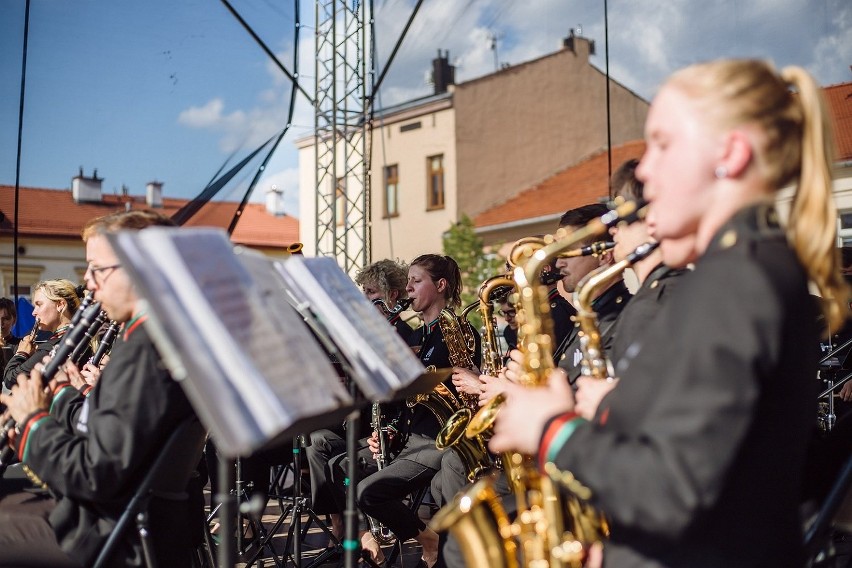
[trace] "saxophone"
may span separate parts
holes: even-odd
[[[440,383],[429,393],[415,395],[406,401],[409,407],[421,404],[431,411],[441,427],[436,444],[439,450],[444,448],[442,434],[458,439],[458,443],[453,444],[453,448],[459,455],[466,470],[473,476],[492,465],[483,439],[469,439],[461,435],[467,424],[459,424],[455,418],[458,411],[468,408],[471,399],[475,399],[478,405],[478,398],[470,396],[463,398],[461,392],[457,398],[446,385]],[[464,316],[457,317],[452,310],[444,308],[439,315],[439,326],[449,351],[451,365],[456,367],[475,368],[471,354],[475,348],[475,338]],[[470,310],[466,308],[465,314]]]
[[[604,354],[597,315],[591,304],[600,291],[613,283],[627,268],[649,256],[658,246],[658,242],[648,242],[639,246],[624,259],[612,265],[601,267],[586,275],[578,284],[573,297],[577,313],[575,317],[580,326],[581,375],[600,380],[610,380],[614,375],[611,362]],[[560,471],[553,463],[547,463],[546,474],[562,489],[561,496],[570,522],[571,532],[564,535],[562,550],[575,550],[580,553],[573,565],[582,566],[583,555],[591,545],[609,536],[609,526],[604,514],[590,505],[591,491],[580,483],[571,473]]]
[[[496,465],[487,449],[487,439],[482,435],[469,438],[463,435],[473,415],[474,408],[478,406],[478,398],[473,407],[467,403],[446,420],[436,439],[436,447],[440,450],[451,448],[458,453],[467,473],[468,481],[473,482],[479,474],[492,468]],[[496,376],[502,366],[502,359],[496,334],[491,297],[497,290],[508,286],[515,287],[509,273],[488,278],[480,287],[478,294],[478,300],[466,308],[463,315],[473,307],[478,307],[485,331],[482,341],[482,375]]]
[[[494,481],[484,477],[472,487],[456,496],[453,503],[438,512],[430,525],[437,531],[450,529],[461,544],[467,567],[483,567],[516,568],[518,544],[524,566],[531,568],[582,568],[587,552],[578,538],[585,527],[574,522],[570,527],[578,536],[566,528],[565,516],[573,520],[575,511],[572,502],[563,499],[559,483],[539,471],[532,456],[512,453],[510,463],[504,465],[513,484],[519,513],[514,523],[508,523],[505,512],[499,502],[491,499],[488,489]],[[519,314],[520,333],[524,336],[521,384],[533,387],[543,384],[553,367],[551,322],[546,285],[538,284],[538,275],[543,267],[557,255],[591,237],[602,234],[610,227],[622,222],[630,222],[643,213],[636,202],[627,202],[576,231],[559,230],[555,235],[544,238],[544,246],[533,251],[514,271],[523,309]],[[479,435],[490,427],[502,402],[499,396],[479,410],[467,430],[467,435]],[[488,549],[490,556],[476,556],[483,549]]]
[[[597,379],[605,379],[613,377],[614,373],[611,363],[603,354],[597,316],[592,307],[592,302],[597,296],[598,291],[607,287],[617,278],[621,276],[624,270],[647,257],[658,247],[659,243],[655,242],[648,242],[639,246],[624,259],[612,265],[601,267],[587,274],[578,284],[573,296],[575,306],[577,310],[576,319],[580,326],[581,376],[587,376]]]

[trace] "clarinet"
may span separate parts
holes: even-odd
[[[383,415],[380,403],[374,402],[372,406],[372,419],[371,424],[373,428],[377,433],[378,437],[380,451],[376,460],[378,469],[382,470],[387,464],[388,459],[387,432],[383,424]],[[395,538],[390,529],[369,515],[365,515],[368,521],[370,533],[375,541],[381,545],[389,545]]]
[[[61,367],[68,359],[78,344],[85,339],[85,335],[100,311],[100,303],[95,303],[87,308],[81,315],[77,324],[65,334],[52,357],[44,366],[42,373],[42,384],[45,385],[54,377]],[[14,454],[9,442],[9,435],[16,426],[15,420],[10,418],[0,430],[0,474],[5,471]]]
[[[114,321],[110,321],[106,331],[103,335],[100,341],[97,349],[90,362],[98,368],[103,358],[110,350],[118,334],[118,331],[121,325],[119,322]]]
[[[69,358],[69,360],[79,367],[84,354],[91,343],[92,340],[100,330],[107,319],[107,315],[105,311],[100,311],[91,324],[87,328],[84,336],[76,346]]]

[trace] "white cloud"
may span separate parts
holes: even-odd
[[[848,65],[852,60],[852,5],[846,0],[821,0],[817,7],[811,0],[756,0],[744,4],[738,0],[697,3],[691,0],[609,0],[609,64],[611,77],[644,97],[651,98],[660,83],[673,71],[692,62],[721,57],[771,57],[779,67],[792,64],[805,66],[822,85],[850,80]],[[438,50],[450,50],[450,60],[458,64],[457,81],[462,82],[495,71],[491,37],[496,34],[498,62],[514,65],[555,51],[572,28],[582,25],[582,35],[596,41],[597,52],[591,63],[604,70],[604,18],[602,4],[575,0],[536,0],[528,3],[511,0],[432,0],[423,4],[395,58],[380,91],[379,106],[388,106],[430,94],[433,88],[424,81]],[[179,115],[180,124],[217,133],[223,152],[256,146],[286,124],[291,82],[272,61],[265,62],[269,86],[256,95],[254,107],[229,110],[226,101],[216,97],[201,106],[188,108]],[[376,7],[377,66],[385,66],[416,0],[388,0]],[[270,169],[261,186],[268,187],[273,179],[294,204],[298,192],[293,143],[284,140],[277,153],[290,155],[286,164]],[[314,39],[311,14],[305,15],[299,45],[300,82],[307,92],[314,93]],[[314,122],[314,108],[299,93],[289,141],[311,133]],[[285,45],[276,55],[292,73],[292,46]],[[268,41],[278,47],[288,41]]]
[[[209,101],[204,105],[200,107],[193,106],[179,114],[178,119],[178,123],[195,128],[205,128],[220,123],[222,119],[222,112],[224,108],[224,103],[220,98],[216,98]]]

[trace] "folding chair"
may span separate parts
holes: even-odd
[[[821,566],[832,560],[831,540],[832,532],[835,526],[848,530],[852,525],[852,519],[850,519],[850,505],[852,481],[852,457],[848,458],[817,513],[806,529],[804,537],[805,548],[807,556],[808,566]]]
[[[156,559],[148,525],[148,510],[151,497],[175,500],[185,500],[189,498],[186,489],[200,459],[206,435],[205,431],[198,419],[194,416],[179,424],[168,440],[131,499],[94,563],[95,568],[105,567],[132,521],[136,519],[137,529],[141,543],[145,563],[148,568],[156,568]]]

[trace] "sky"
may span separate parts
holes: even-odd
[[[67,189],[81,166],[88,177],[96,167],[106,193],[119,192],[125,185],[131,194],[143,194],[147,181],[162,181],[164,196],[193,198],[224,168],[230,167],[287,126],[291,81],[267,56],[220,0],[32,0],[30,10],[20,167],[21,186]],[[847,0],[642,0],[608,0],[609,74],[648,101],[668,74],[691,63],[720,57],[755,57],[771,59],[777,66],[799,65],[811,72],[822,86],[852,81],[852,3]],[[496,66],[518,64],[557,50],[571,29],[597,42],[591,64],[605,70],[604,0],[424,0],[376,98],[382,107],[430,94],[427,75],[438,50],[449,50],[459,83],[493,72]],[[230,0],[234,7],[291,73],[298,67],[301,85],[309,94],[314,92],[314,2],[294,0]],[[15,184],[24,37],[24,0],[0,0],[0,184]],[[305,97],[297,94],[294,118],[251,198],[259,202],[272,184],[284,190],[286,212],[298,215],[298,163],[294,141],[313,131],[313,111]],[[376,65],[381,73],[416,0],[375,0]],[[239,201],[261,162],[259,157],[227,186],[220,197]]]

